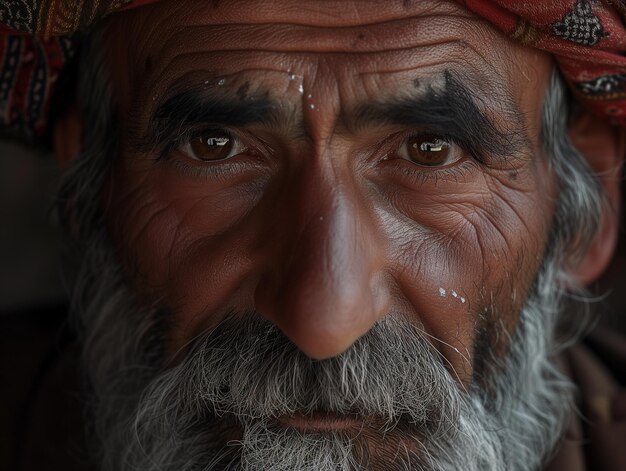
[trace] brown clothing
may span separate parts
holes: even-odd
[[[619,335],[606,329],[596,328],[594,332],[580,345],[570,349],[565,355],[564,361],[566,370],[579,388],[578,414],[574,415],[567,434],[557,453],[546,471],[626,471],[626,340]]]
[[[97,468],[90,462],[83,432],[81,382],[77,359],[77,346],[68,329],[64,328],[65,309],[59,308],[51,312],[21,313],[0,316],[0,470],[13,471],[91,471]],[[626,471],[626,340],[611,332],[597,329],[584,342],[569,350],[563,357],[563,366],[580,388],[578,413],[574,414],[567,435],[545,471]]]

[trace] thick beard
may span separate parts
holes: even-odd
[[[482,378],[465,391],[419,328],[391,313],[340,357],[315,362],[302,354],[275,326],[253,314],[231,315],[214,330],[195,340],[180,363],[167,369],[163,352],[165,330],[158,309],[138,305],[126,284],[105,239],[88,244],[80,278],[85,280],[81,321],[85,329],[84,361],[95,395],[92,415],[103,470],[169,470],[242,469],[302,470],[401,469],[430,470],[536,470],[553,449],[569,417],[573,386],[553,365],[554,333],[561,300],[554,261],[546,259],[520,315],[520,321],[504,359],[489,358]],[[275,417],[318,411],[357,414],[372,420],[361,432],[305,433],[277,425]],[[488,392],[478,385],[488,382]]]

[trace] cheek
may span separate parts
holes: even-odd
[[[471,380],[476,333],[490,325],[502,325],[509,331],[513,330],[521,306],[542,260],[553,212],[554,183],[543,164],[516,173],[473,171],[458,179],[425,182],[421,185],[410,184],[381,172],[378,178],[365,178],[376,192],[361,192],[362,206],[376,209],[378,225],[388,243],[386,270],[396,290],[391,310],[406,315],[411,321],[422,325],[430,339],[465,383]],[[244,312],[255,308],[253,293],[268,255],[264,252],[272,225],[269,215],[276,214],[279,199],[268,174],[256,171],[244,172],[226,180],[191,178],[170,167],[128,159],[115,167],[110,186],[111,202],[108,212],[114,239],[137,290],[149,300],[158,300],[173,314],[170,333],[171,346],[183,345],[196,329],[210,327],[231,309]],[[489,345],[497,351],[504,347]]]
[[[407,298],[415,316],[460,376],[469,379],[477,332],[491,325],[503,326],[508,332],[514,329],[522,305],[542,261],[548,237],[553,209],[553,183],[542,165],[512,174],[505,173],[492,174],[475,172],[473,176],[423,187],[420,191],[398,185],[386,195],[394,212],[382,211],[389,239],[393,241],[394,273],[403,295]],[[506,346],[489,345],[497,352]]]
[[[238,181],[229,180],[228,185],[213,180],[210,185],[200,179],[191,179],[170,168],[160,168],[161,164],[135,162],[115,166],[110,184],[111,203],[108,211],[111,230],[129,276],[138,292],[147,299],[157,299],[164,303],[166,309],[176,313],[172,336],[178,335],[177,327],[187,323],[192,316],[227,308],[236,308],[237,296],[232,295],[244,284],[244,273],[248,273],[256,231],[254,221],[247,216],[258,203],[265,184],[262,176],[243,175]]]

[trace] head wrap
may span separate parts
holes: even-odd
[[[626,0],[456,0],[467,8],[486,19],[512,39],[552,54],[576,97],[583,105],[617,125],[626,126]],[[32,139],[42,138],[47,131],[50,114],[50,103],[61,73],[71,59],[78,42],[72,34],[83,31],[111,12],[144,5],[158,0],[0,0],[0,132],[7,131]]]

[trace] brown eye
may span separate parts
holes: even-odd
[[[216,161],[225,159],[232,156],[233,149],[235,146],[235,141],[231,135],[226,130],[216,130],[207,132],[190,140],[189,145],[191,157],[201,161]]]
[[[401,151],[403,157],[419,165],[431,167],[448,165],[455,162],[460,159],[461,155],[460,149],[456,145],[436,136],[428,135],[419,135],[410,137],[406,140]]]

